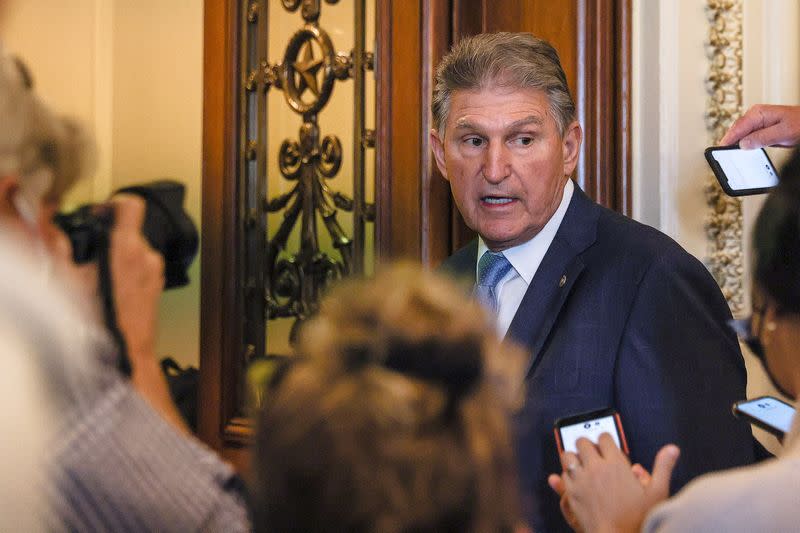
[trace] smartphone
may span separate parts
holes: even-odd
[[[737,196],[752,195],[767,192],[778,184],[778,175],[772,163],[764,149],[742,150],[736,145],[719,147],[710,147],[705,150],[705,156],[723,190],[730,196]]]
[[[771,396],[763,396],[753,399],[740,401],[733,404],[732,409],[733,413],[736,417],[746,419],[752,424],[782,439],[790,430],[796,410],[789,404]]]
[[[627,454],[629,453],[627,444],[619,415],[613,408],[607,408],[558,419],[555,423],[554,431],[557,444],[560,452],[567,451],[577,453],[576,442],[579,438],[584,437],[597,444],[599,437],[602,433],[609,433],[619,448]]]

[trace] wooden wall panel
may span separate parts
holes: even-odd
[[[377,190],[378,219],[377,223],[378,249],[382,260],[408,258],[435,265],[450,254],[450,196],[448,183],[439,175],[432,158],[428,136],[430,125],[430,98],[432,87],[433,69],[450,44],[450,5],[448,0],[386,0],[378,2],[378,93]]]
[[[460,0],[453,0],[454,40],[470,34],[500,31],[529,32],[550,42],[558,51],[584,132],[584,140],[575,179],[590,196],[603,205],[629,215],[630,211],[630,0]],[[465,226],[457,210],[453,207],[450,239],[454,250],[472,239],[475,234]]]
[[[550,42],[557,50],[567,77],[568,84],[573,93],[577,85],[577,36],[578,7],[575,1],[560,0],[555,2],[551,0],[502,0],[496,1],[484,0],[483,9],[483,30],[489,32],[502,31],[529,32]]]
[[[236,298],[241,280],[237,279],[240,241],[236,216],[238,197],[237,183],[238,135],[237,119],[240,78],[238,55],[239,39],[239,25],[237,3],[226,0],[206,0],[204,7],[204,42],[203,163],[201,286],[201,350],[198,407],[198,434],[205,442],[242,471],[247,467],[247,454],[244,449],[248,442],[244,430],[236,442],[225,432],[230,432],[229,422],[234,419],[238,409],[239,359],[243,339],[240,327],[241,309]],[[242,420],[240,426],[248,423]]]
[[[441,58],[449,49],[452,37],[452,10],[449,1],[426,0],[424,4],[422,33],[425,45],[423,49],[422,63],[429,66],[423,70],[422,81],[422,129],[421,133],[422,161],[422,213],[421,256],[424,265],[437,265],[452,253],[451,221],[452,202],[449,184],[442,176],[435,162],[430,144],[429,133],[432,127],[432,120],[430,111],[434,81],[435,68]]]
[[[453,7],[453,17],[456,22],[455,35],[456,39],[461,36],[484,32],[508,31],[513,32],[529,32],[550,42],[558,50],[561,62],[566,74],[569,87],[574,92],[577,85],[578,39],[578,2],[571,0],[455,0]]]
[[[380,214],[377,230],[380,243],[381,258],[396,257],[420,259],[419,237],[421,232],[420,189],[421,157],[420,133],[422,126],[421,114],[410,109],[420,110],[421,101],[421,40],[419,34],[422,18],[421,2],[405,1],[389,1],[381,3],[381,20],[389,18],[390,24],[379,26],[386,30],[380,39],[379,64],[381,78],[388,82],[388,87],[382,83],[378,100],[379,109],[387,129],[381,132],[385,136],[378,139],[379,158],[377,175],[386,177],[380,184],[377,201]]]

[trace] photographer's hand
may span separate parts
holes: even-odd
[[[164,284],[164,260],[149,244],[141,232],[146,209],[145,202],[141,197],[120,193],[112,199],[115,223],[110,234],[109,258],[117,325],[125,340],[132,369],[131,379],[134,386],[166,420],[183,431],[188,431],[170,396],[167,384],[157,360],[155,349],[159,302]]]
[[[720,145],[730,145],[738,142],[741,148],[750,149],[771,146],[791,147],[800,143],[800,106],[771,105],[759,104],[751,107],[746,113],[736,120],[725,135],[720,141]]]

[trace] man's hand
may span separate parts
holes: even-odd
[[[720,141],[720,145],[730,145],[739,142],[740,148],[751,149],[767,146],[773,146],[792,147],[800,143],[800,106],[791,106],[758,104],[753,106],[731,126],[729,130]]]
[[[117,325],[125,340],[132,369],[131,381],[134,386],[166,420],[178,429],[185,432],[189,431],[171,399],[167,384],[157,360],[155,350],[159,301],[164,285],[164,262],[162,256],[151,247],[142,234],[146,206],[143,199],[135,195],[119,194],[112,198],[115,222],[110,234],[109,258]]]
[[[150,358],[155,358],[155,348],[158,306],[164,283],[164,262],[160,254],[151,248],[141,232],[145,214],[146,206],[142,198],[132,195],[120,194],[111,199],[114,209],[114,225],[110,233],[109,260],[115,306],[117,325],[125,339],[133,367],[142,356]]]
[[[650,509],[669,495],[669,482],[679,454],[678,448],[673,445],[664,446],[656,456],[652,476],[639,465],[631,466],[626,456],[616,445],[610,435],[602,434],[597,447],[587,439],[582,438],[577,441],[578,454],[565,452],[561,458],[564,471],[561,476],[550,476],[549,483],[562,497],[562,509],[569,523],[578,531],[615,532],[639,531],[646,514]]]

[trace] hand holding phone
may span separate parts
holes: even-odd
[[[778,174],[764,149],[745,150],[741,149],[737,145],[727,146],[710,147],[705,150],[705,156],[723,190],[730,196],[740,196],[758,194],[766,192],[778,184]]]
[[[558,419],[555,424],[554,431],[557,444],[561,454],[565,451],[577,453],[576,443],[579,438],[584,437],[597,444],[601,434],[609,433],[617,445],[625,454],[629,453],[627,444],[619,415],[613,408],[607,408]]]
[[[769,396],[762,396],[754,399],[736,402],[732,407],[733,414],[738,418],[742,418],[754,425],[782,439],[790,431],[796,410],[792,406],[776,398]]]

